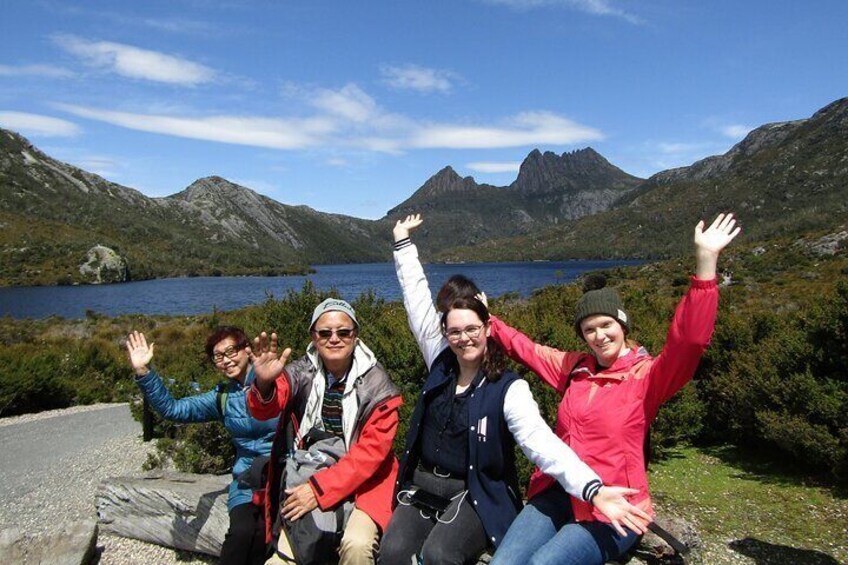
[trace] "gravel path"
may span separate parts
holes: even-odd
[[[95,495],[97,486],[103,478],[137,473],[155,446],[141,442],[141,426],[131,418],[128,404],[100,404],[0,419],[0,477],[0,529],[16,527],[32,534],[44,533],[59,524],[87,518],[96,520]],[[101,533],[97,544],[101,552],[100,565],[178,565],[215,563],[214,559],[189,554],[137,541]]]

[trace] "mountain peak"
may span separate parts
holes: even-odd
[[[478,185],[472,177],[461,177],[449,164],[434,175],[423,184],[413,196],[430,197],[452,192],[456,192],[476,188]]]
[[[249,194],[255,195],[254,191],[246,187],[237,184],[217,175],[207,176],[196,180],[184,190],[172,196],[172,197],[180,200],[191,201],[223,196],[230,196],[238,194],[245,195]]]
[[[510,187],[522,192],[530,194],[579,190],[630,189],[642,180],[628,174],[616,167],[591,147],[587,147],[558,155],[549,151],[543,153],[537,149],[532,150],[522,163],[516,180]]]

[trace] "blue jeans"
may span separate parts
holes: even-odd
[[[622,537],[612,526],[599,521],[575,522],[570,498],[558,484],[532,499],[513,522],[491,561],[491,565],[601,565],[626,553],[639,539],[638,535],[626,529],[627,535]]]

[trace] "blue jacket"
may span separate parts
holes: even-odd
[[[483,525],[490,542],[497,548],[510,525],[522,507],[519,492],[513,440],[504,417],[504,397],[511,384],[519,379],[518,375],[506,371],[498,381],[492,382],[484,378],[471,395],[469,402],[469,468],[466,480],[471,502]],[[427,399],[451,381],[450,373],[455,371],[456,361],[453,352],[446,348],[434,361],[412,416],[407,434],[405,451],[401,460],[396,490],[400,489],[410,481],[420,455],[419,443]]]
[[[236,452],[235,462],[232,470],[233,478],[229,488],[228,512],[237,506],[252,502],[252,492],[250,488],[240,486],[235,478],[241,473],[247,470],[256,456],[269,455],[277,424],[277,418],[264,421],[254,419],[249,414],[246,403],[245,390],[253,381],[254,374],[251,366],[243,386],[235,380],[229,380],[224,386],[227,393],[223,424],[229,433]],[[217,390],[176,400],[172,397],[159,376],[153,369],[143,377],[135,381],[149,401],[151,407],[165,419],[184,423],[197,422],[222,421],[217,405]]]

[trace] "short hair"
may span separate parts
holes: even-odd
[[[211,361],[215,345],[226,338],[232,338],[236,343],[236,347],[240,349],[249,346],[249,340],[246,334],[241,328],[233,326],[217,326],[207,338],[205,346],[205,351],[207,356]]]

